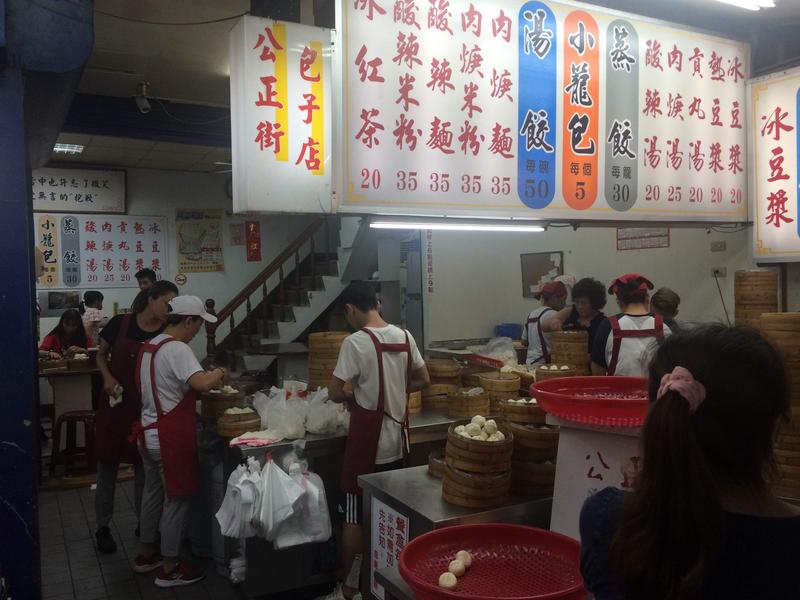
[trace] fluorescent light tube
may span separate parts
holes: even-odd
[[[379,229],[411,229],[432,230],[455,231],[480,231],[503,232],[544,232],[544,227],[537,225],[505,224],[490,224],[443,222],[378,221],[370,223],[370,228]]]
[[[715,0],[718,2],[741,8],[748,10],[755,11],[760,10],[760,7],[751,0]]]
[[[53,149],[54,153],[71,154],[81,154],[84,149],[84,145],[74,144],[56,143]]]

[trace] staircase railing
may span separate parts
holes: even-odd
[[[284,306],[286,299],[284,287],[286,263],[294,259],[295,283],[299,286],[301,250],[309,243],[310,275],[314,281],[316,276],[315,261],[315,235],[326,223],[326,219],[320,217],[312,223],[231,300],[219,311],[215,312],[215,301],[211,299],[206,300],[206,310],[218,318],[217,324],[206,323],[207,347],[207,357],[213,357],[217,350],[216,329],[227,320],[230,326],[230,335],[234,335],[236,326],[234,312],[244,304],[246,308],[245,320],[249,320],[254,305],[258,307],[258,302],[252,303],[251,296],[260,290],[262,299],[261,303],[262,317],[267,322],[269,309],[267,281],[278,272],[279,304]],[[326,253],[331,245],[326,241]],[[330,229],[326,226],[326,240]]]

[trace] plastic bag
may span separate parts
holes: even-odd
[[[328,401],[328,392],[327,388],[322,388],[317,391],[310,394],[308,398],[308,407],[306,423],[306,428],[308,432],[323,435],[336,433],[340,425],[339,418],[340,406]]]
[[[222,535],[226,537],[238,537],[240,528],[240,523],[239,519],[241,515],[240,490],[238,484],[247,472],[247,468],[243,465],[239,465],[231,474],[228,480],[227,485],[226,492],[219,510],[215,515],[220,527]]]
[[[292,478],[305,492],[298,511],[280,525],[272,544],[278,550],[294,546],[310,543],[318,543],[327,541],[332,535],[331,521],[323,481],[316,473],[295,473]]]
[[[507,365],[517,364],[517,356],[512,339],[505,337],[492,338],[485,346],[472,346],[468,348],[473,353],[500,361]]]
[[[277,465],[273,461],[270,454],[262,470],[261,483],[261,503],[258,521],[265,538],[272,541],[277,534],[279,526],[296,512],[302,498],[307,492]]]
[[[269,429],[285,439],[297,439],[305,436],[305,422],[307,414],[307,405],[305,401],[299,398],[293,398],[287,399],[287,391],[273,387],[270,391],[269,396],[259,392],[254,395],[253,404],[261,419],[261,430]]]

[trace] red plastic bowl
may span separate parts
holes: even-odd
[[[545,530],[523,526],[491,523],[487,524],[454,526],[428,532],[412,540],[401,553],[399,564],[400,574],[420,600],[583,600],[587,597],[579,570],[579,543],[571,538]],[[460,550],[467,550],[472,555],[472,566],[459,580],[455,590],[446,590],[438,586],[439,576],[448,570],[449,564]]]
[[[638,377],[597,376],[593,377],[572,377],[546,380],[533,384],[530,389],[531,396],[536,398],[543,409],[555,417],[581,423],[620,427],[637,427],[643,424],[648,405],[647,379]]]

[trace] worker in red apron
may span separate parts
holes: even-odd
[[[365,282],[353,282],[344,290],[341,299],[347,321],[356,332],[343,342],[329,388],[329,400],[339,403],[347,402],[350,412],[350,426],[346,446],[341,479],[342,496],[339,507],[344,520],[342,539],[342,562],[345,579],[327,598],[339,600],[358,597],[361,544],[362,499],[357,480],[360,475],[402,468],[409,450],[407,394],[423,389],[431,382],[423,359],[411,334],[384,321],[379,312],[379,303],[374,289]],[[352,383],[352,397],[344,392],[345,383]]]
[[[196,393],[213,389],[227,380],[227,373],[221,368],[208,372],[204,371],[188,344],[196,335],[205,322],[217,322],[216,317],[207,313],[203,302],[195,296],[178,296],[171,301],[166,330],[142,346],[138,358],[136,372],[142,403],[140,418],[134,425],[131,440],[137,440],[145,472],[145,484],[141,512],[141,530],[139,550],[132,568],[138,573],[145,573],[159,569],[154,584],[163,588],[188,585],[203,580],[204,573],[178,557],[191,499],[200,486],[196,431]]]
[[[671,332],[661,316],[651,313],[649,292],[655,287],[647,278],[639,274],[627,274],[619,277],[611,283],[608,292],[616,297],[621,312],[608,318],[599,326],[592,351],[591,366],[593,375],[612,375],[645,377],[650,358],[655,350]]]
[[[101,331],[97,362],[103,381],[103,390],[98,399],[95,438],[95,449],[97,460],[95,511],[97,526],[96,537],[98,550],[103,553],[114,553],[117,548],[109,527],[113,512],[117,475],[120,464],[133,464],[135,473],[134,500],[136,514],[138,519],[144,482],[144,474],[135,444],[127,442],[131,424],[140,418],[141,403],[135,384],[136,359],[141,345],[164,330],[167,317],[168,302],[178,294],[177,287],[172,282],[160,281],[149,290],[138,312],[114,316]],[[135,533],[139,536],[139,526]]]
[[[561,329],[561,324],[569,315],[569,311],[564,312],[568,290],[563,282],[549,282],[544,284],[538,294],[542,305],[530,313],[523,328],[522,339],[523,344],[527,346],[526,364],[542,364],[549,361],[549,346],[551,330],[544,325],[551,319],[561,317],[555,330]]]

